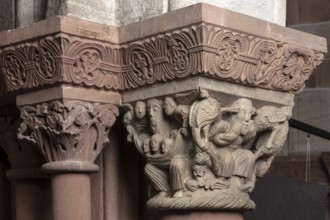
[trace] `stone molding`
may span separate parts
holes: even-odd
[[[0,73],[2,85],[0,91],[3,94],[10,92],[50,85],[58,83],[65,83],[108,90],[127,90],[167,81],[183,78],[193,75],[200,75],[253,87],[257,87],[271,90],[288,92],[297,94],[304,88],[305,82],[310,76],[313,71],[323,60],[323,52],[309,49],[279,41],[259,37],[227,29],[216,25],[201,23],[201,24],[179,29],[122,45],[118,44],[112,44],[62,33],[44,37],[34,41],[21,43],[0,49]]]
[[[84,86],[90,86],[108,89],[119,89],[118,76],[117,77],[120,68],[119,64],[116,64],[116,60],[109,60],[114,58],[113,54],[118,53],[116,46],[110,46],[104,43],[62,34],[57,34],[53,36],[47,36],[38,40],[27,43],[22,43],[14,46],[7,47],[1,50],[0,61],[1,73],[6,91],[13,91],[28,88],[34,88],[46,85],[52,85],[61,82]]]
[[[18,138],[23,140],[27,140],[36,144],[42,155],[48,163],[42,167],[49,172],[61,171],[62,172],[70,172],[74,171],[81,172],[90,172],[99,169],[93,162],[105,145],[109,142],[108,135],[111,127],[114,123],[119,113],[117,107],[112,104],[104,104],[76,101],[67,101],[65,104],[57,100],[49,102],[35,105],[21,107],[21,117],[23,120],[19,129]]]

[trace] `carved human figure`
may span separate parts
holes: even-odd
[[[147,101],[147,108],[150,124],[150,126],[152,134],[158,133],[159,134],[163,135],[164,137],[168,137],[171,130],[169,124],[164,117],[163,110],[163,101],[159,99],[151,99]]]
[[[135,106],[134,110],[136,118],[135,119],[135,129],[139,132],[144,132],[144,131],[148,126],[148,120],[146,116],[147,114],[146,103],[141,101],[137,101],[135,104]]]
[[[155,135],[151,136],[150,143],[150,150],[151,154],[156,155],[154,154],[159,154],[160,152],[160,148],[162,140],[162,136],[161,136],[158,134],[153,134]]]
[[[147,112],[146,105],[146,103],[141,101],[137,101],[135,105],[135,114],[138,119],[141,119],[145,117]]]
[[[161,153],[165,153],[169,151],[170,147],[173,145],[174,141],[173,139],[169,138],[164,138],[161,143],[161,147],[160,149]]]
[[[216,178],[213,184],[218,184],[219,180],[229,188],[229,184],[237,185],[241,190],[245,190],[248,177],[250,176],[252,168],[254,164],[254,154],[249,150],[242,148],[242,144],[255,136],[255,130],[253,125],[252,116],[255,111],[251,101],[247,99],[238,99],[232,104],[231,109],[235,109],[238,111],[232,111],[226,121],[223,120],[219,117],[210,123],[209,132],[202,141],[198,140],[195,140],[198,147],[209,155],[210,162],[204,160],[204,164],[209,164]],[[195,136],[195,138],[203,139],[203,136]]]
[[[146,111],[146,103],[141,101],[137,101],[134,108],[131,104],[125,104],[120,107],[126,112],[123,117],[123,121],[127,131],[128,132],[127,141],[136,143],[137,146],[142,146],[143,144],[143,138],[147,138],[150,136],[148,135],[146,136],[146,131],[148,128],[148,119],[146,116],[147,112]],[[141,150],[142,152],[142,148],[140,148],[139,151]],[[135,136],[135,138],[132,137]]]
[[[134,111],[127,112],[124,117],[124,120],[129,121],[130,115],[135,114],[135,118],[130,126],[126,126],[128,132],[132,128],[133,132],[131,132],[133,141],[140,152],[147,159],[147,164],[145,168],[146,175],[159,192],[159,196],[167,196],[180,197],[184,195],[186,178],[187,179],[189,175],[188,162],[189,164],[188,156],[189,146],[181,133],[178,132],[179,126],[164,116],[164,110],[163,101],[159,99],[151,99],[147,101],[146,108],[144,102],[137,102],[135,105]],[[137,125],[142,120],[146,120],[149,124],[149,129],[142,129],[138,132]],[[149,117],[145,117],[146,114]]]
[[[217,134],[212,137],[212,142],[216,147],[223,147],[214,151],[216,157],[211,155],[212,164],[218,164],[212,168],[217,176],[226,178],[231,176],[232,181],[240,181],[235,184],[239,184],[242,190],[250,190],[251,185],[248,181],[255,161],[254,155],[251,150],[242,148],[246,142],[255,137],[256,133],[252,117],[255,113],[255,109],[252,104],[251,100],[243,98],[237,100],[232,104],[232,108],[238,109],[238,112],[231,115],[228,120],[229,124],[227,131]]]
[[[176,101],[171,97],[166,97],[164,101],[164,111],[166,114],[166,115],[170,116],[176,120],[178,122],[179,122],[182,127],[181,129],[180,127],[180,132],[186,136],[187,136],[189,131],[188,130],[189,121],[188,121],[190,106],[186,105],[177,105]]]

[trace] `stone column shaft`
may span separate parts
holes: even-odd
[[[14,204],[15,220],[34,220],[38,219],[51,220],[50,181],[47,175],[42,173],[40,167],[44,161],[40,154],[37,151],[36,146],[28,142],[20,141],[17,138],[18,126],[21,121],[17,114],[4,117],[0,117],[0,147],[3,147],[7,153],[11,164],[11,169],[7,171],[6,176],[11,181],[13,189],[13,197]],[[45,208],[40,209],[40,205]]]
[[[91,220],[91,193],[90,174],[86,173],[60,173],[58,174],[54,174],[52,178],[52,192],[53,200],[52,198],[53,210],[53,220],[70,220],[74,219],[85,220]]]
[[[13,181],[15,188],[15,216],[16,216],[15,220],[30,220],[45,219],[51,220],[51,215],[50,211],[51,209],[51,204],[47,201],[50,195],[47,191],[50,190],[49,184],[49,180],[35,179],[30,179],[28,180],[17,180]]]

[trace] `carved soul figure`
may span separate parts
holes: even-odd
[[[283,145],[288,131],[288,120],[291,116],[291,107],[282,107],[264,106],[256,110],[251,100],[243,98],[235,99],[230,106],[221,106],[217,100],[211,97],[205,89],[199,89],[190,93],[178,94],[173,97],[168,96],[163,99],[150,99],[145,102],[137,101],[134,106],[127,104],[123,106],[127,110],[123,120],[128,132],[128,141],[133,142],[146,161],[145,172],[154,187],[159,191],[158,195],[148,201],[148,206],[160,209],[168,209],[225,208],[253,209],[255,205],[249,198],[248,194],[253,188],[257,177],[261,176],[268,170],[273,159],[278,153]]]

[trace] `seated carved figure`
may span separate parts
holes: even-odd
[[[209,131],[208,135],[204,138],[200,134],[195,135],[197,145],[201,150],[209,155],[210,162],[205,161],[205,164],[208,163],[212,170],[215,177],[214,184],[216,184],[220,181],[228,180],[227,187],[235,185],[244,191],[249,185],[247,182],[248,178],[251,174],[254,163],[254,154],[250,150],[242,148],[242,144],[255,136],[255,131],[252,119],[252,115],[254,114],[254,108],[251,101],[247,99],[238,99],[232,104],[231,109],[237,109],[237,112],[233,110],[225,121],[220,118],[211,122],[208,129]],[[197,139],[204,139],[201,141]]]
[[[146,158],[147,162],[145,169],[146,175],[157,190],[160,191],[159,196],[166,196],[173,195],[173,197],[180,197],[184,195],[186,181],[189,176],[188,155],[189,157],[189,144],[187,144],[183,135],[177,131],[180,127],[176,126],[167,119],[165,118],[163,105],[163,101],[159,99],[149,99],[146,106],[147,112],[147,120],[149,123],[149,130],[144,129],[143,133],[139,135],[139,133],[136,128],[133,134],[134,143],[142,155]],[[139,121],[133,120],[132,123],[132,127],[138,127],[134,124],[144,119],[140,117]],[[138,108],[135,109],[135,114],[138,114]],[[139,107],[144,107],[141,103]]]

